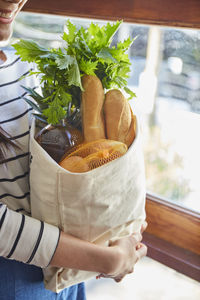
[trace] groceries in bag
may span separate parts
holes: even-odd
[[[132,44],[134,39],[129,38],[116,44],[112,44],[114,36],[122,24],[122,20],[101,26],[91,23],[86,30],[82,25],[78,28],[68,20],[62,37],[63,43],[63,49],[47,49],[33,41],[21,40],[13,45],[21,59],[36,64],[38,70],[30,71],[40,78],[41,86],[41,91],[24,87],[27,93],[34,99],[32,100],[26,96],[24,98],[35,110],[34,116],[46,128],[37,134],[37,140],[40,144],[48,153],[53,158],[58,162],[64,151],[67,151],[79,143],[92,141],[105,138],[123,142],[130,146],[134,138],[134,122],[131,110],[126,99],[117,110],[118,102],[118,98],[125,99],[122,94],[126,93],[131,98],[136,95],[127,87],[127,79],[129,75],[131,63],[126,53]],[[79,137],[71,138],[71,131],[78,130],[80,131]],[[112,126],[116,128],[119,132],[119,136],[112,135]],[[63,122],[70,128],[63,127]]]
[[[58,145],[59,135],[47,132],[46,128],[40,133],[47,133],[47,139],[34,139],[38,133],[38,122],[32,122],[30,141],[30,150],[32,157],[30,168],[30,190],[31,212],[33,217],[58,227],[65,232],[84,240],[97,244],[107,246],[109,241],[139,231],[145,218],[145,182],[144,163],[141,142],[141,133],[138,118],[134,116],[126,97],[132,98],[135,94],[127,88],[127,80],[131,64],[126,53],[133,41],[129,38],[115,45],[111,45],[114,36],[122,22],[109,23],[101,27],[97,24],[91,23],[87,29],[82,27],[78,28],[68,20],[66,30],[63,34],[64,49],[47,49],[32,41],[26,41],[22,40],[14,46],[22,60],[36,63],[38,69],[35,74],[41,77],[41,92],[25,88],[33,100],[25,99],[35,110],[35,118],[45,127],[51,125],[54,129],[63,122],[82,133],[76,144],[66,136],[66,147],[62,136],[61,140],[64,151],[55,159],[56,152],[52,140]],[[65,268],[55,268],[50,265],[43,270],[45,287],[57,293],[67,287],[99,275],[91,272]],[[52,154],[48,154],[46,146],[51,146]]]

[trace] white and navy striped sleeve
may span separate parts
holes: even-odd
[[[33,77],[28,77],[20,81],[20,77],[28,73],[29,65],[22,62],[9,49],[8,54],[8,59],[5,64],[0,66],[0,126],[11,136],[11,140],[17,142],[19,148],[8,150],[6,148],[6,159],[3,164],[0,161],[0,255],[9,259],[14,259],[26,263],[42,267],[46,267],[50,262],[56,249],[59,240],[60,232],[58,228],[30,217],[29,168],[29,161],[30,157],[29,148],[29,135],[30,127],[31,109],[24,100],[25,92],[22,86],[32,87],[36,87],[37,83]],[[0,147],[4,147],[1,143]]]
[[[10,259],[14,259],[28,264],[31,264],[45,268],[50,262],[54,254],[59,238],[59,229],[56,227],[35,219],[26,215],[19,213],[7,208],[5,204],[0,203],[0,256]]]

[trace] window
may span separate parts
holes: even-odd
[[[128,22],[147,25],[137,25],[137,30],[142,32],[142,42],[138,38],[137,43],[141,42],[141,52],[143,56],[147,46],[145,39],[162,39],[162,55],[164,59],[160,61],[152,56],[150,61],[154,63],[154,71],[157,75],[151,86],[159,79],[159,84],[157,89],[158,101],[153,102],[149,110],[156,105],[156,114],[149,116],[147,121],[152,122],[159,116],[157,122],[161,122],[160,115],[165,125],[176,119],[177,106],[173,107],[175,103],[181,104],[181,118],[187,115],[186,120],[190,118],[189,122],[194,129],[186,129],[188,138],[192,138],[190,132],[196,129],[199,123],[199,73],[198,68],[199,60],[199,30],[183,29],[184,28],[200,28],[200,0],[190,0],[189,6],[186,0],[181,1],[139,0],[132,1],[128,0],[123,1],[119,0],[103,1],[99,2],[90,0],[70,2],[60,0],[59,4],[54,1],[44,1],[34,0],[27,3],[25,9],[29,11],[50,13],[68,16],[94,18],[110,20],[123,19]],[[149,150],[146,157],[151,163],[147,171],[156,174],[157,168],[162,170],[168,168],[170,161],[173,168],[175,163],[177,167],[173,182],[167,181],[168,187],[163,186],[167,176],[163,174],[164,180],[160,177],[161,185],[152,180],[148,183],[147,206],[147,218],[149,225],[145,236],[146,242],[149,246],[149,255],[155,259],[195,279],[200,279],[199,267],[200,241],[200,234],[199,230],[200,220],[198,201],[199,190],[198,183],[198,175],[195,175],[195,190],[192,186],[195,206],[187,203],[187,199],[191,196],[191,186],[188,186],[190,175],[186,166],[184,177],[181,171],[183,167],[179,152],[172,152],[165,149],[169,142],[167,136],[163,137],[163,133],[167,129],[159,124],[158,128],[154,128],[152,135],[147,135],[147,139],[152,136],[156,138],[155,147],[165,146],[159,153],[160,157],[156,158],[151,155],[156,149]],[[178,55],[176,44],[178,39],[182,44],[183,38],[188,47],[192,46],[192,41],[196,41],[196,53],[192,71],[185,60],[187,58],[182,51]],[[139,82],[145,86],[145,71],[143,76],[134,77],[134,81],[129,83],[137,86]],[[138,74],[142,72],[146,63],[143,57],[138,58]],[[185,119],[180,119],[177,126],[181,129],[185,123]],[[156,51],[160,55],[160,49],[154,50],[149,49],[149,55]],[[168,177],[171,178],[172,169],[168,170]],[[188,53],[190,57],[195,55],[189,49]],[[179,133],[170,129],[174,136]],[[169,26],[160,30],[160,25]],[[149,29],[148,24],[156,26]],[[170,114],[165,113],[169,107]],[[169,115],[169,120],[163,118]],[[186,48],[184,43],[182,50]],[[195,141],[198,142],[198,134]],[[190,96],[187,95],[190,90]]]

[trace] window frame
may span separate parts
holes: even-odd
[[[165,26],[177,27],[196,28],[200,29],[200,0],[170,0],[166,1],[158,0],[109,0],[96,1],[94,0],[75,0],[77,1],[61,0],[57,1],[51,0],[29,0],[24,7],[25,11],[41,13],[45,13],[77,17],[108,20],[117,20],[122,19],[126,22]],[[148,256],[200,282],[200,214],[166,201],[155,195],[147,194],[146,209],[148,225],[147,231],[144,234],[144,241],[148,246]]]
[[[146,233],[144,233],[144,241],[148,247],[148,256],[164,264],[165,265],[174,269],[181,273],[186,275],[200,282],[200,215],[192,210],[187,209],[165,200],[155,195],[147,194],[146,201],[146,210],[148,226]]]
[[[29,0],[24,7],[24,10],[32,12],[56,14],[68,16],[98,19],[113,20],[122,19],[126,22],[149,24],[155,24],[165,26],[174,26],[185,27],[200,28],[200,17],[199,12],[200,8],[200,4],[199,0],[170,0],[166,1],[158,0],[115,0],[103,0],[99,1],[91,0],[78,0],[74,1],[66,0],[61,0],[57,1],[51,0]]]

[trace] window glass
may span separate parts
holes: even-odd
[[[128,84],[138,97],[131,101],[132,108],[139,116],[142,124],[147,184],[147,191],[163,198],[196,211],[200,211],[200,186],[199,182],[200,174],[200,61],[200,30],[185,29],[153,26],[146,26],[124,23],[116,36],[115,41],[124,39],[128,36],[137,37],[130,49],[129,55],[132,67]],[[17,18],[15,24],[14,39],[21,37],[35,40],[47,47],[62,47],[61,37],[67,17],[33,14],[21,12]],[[87,25],[91,20],[76,18],[71,18],[75,24]],[[97,20],[93,22],[105,23]]]
[[[200,212],[200,187],[199,183],[200,173],[200,133],[200,64],[200,30],[195,30],[152,27],[149,30],[145,70],[139,75],[140,80],[138,88],[138,104],[142,113],[144,120],[145,143],[144,144],[147,179],[147,189],[151,192],[183,206]]]

